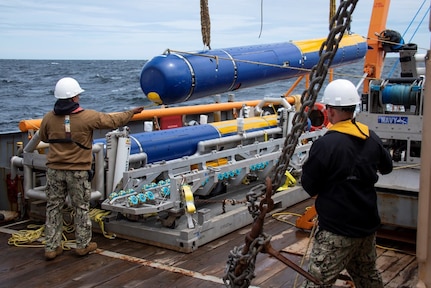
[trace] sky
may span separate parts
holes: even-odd
[[[167,49],[183,51],[200,51],[205,48],[202,41],[200,18],[200,0],[125,0],[121,1],[103,0],[0,0],[0,59],[107,59],[111,60],[122,59],[146,60],[163,53]],[[326,37],[328,33],[329,0],[208,0],[211,25],[211,49],[217,49],[260,44],[265,44]],[[418,45],[420,54],[430,49],[429,14],[430,0],[391,0],[387,25],[387,29],[395,30],[404,36],[405,42],[412,42]],[[373,0],[359,0],[354,12],[351,31],[365,37],[368,33],[368,26],[373,4]]]

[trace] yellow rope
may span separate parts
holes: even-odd
[[[11,236],[8,240],[8,245],[19,247],[35,248],[39,248],[44,247],[46,242],[44,238],[44,233],[45,225],[31,224],[27,226],[28,229],[18,231]],[[63,248],[63,250],[70,250],[73,245],[76,241],[74,240],[68,240],[65,234],[62,232],[62,238],[61,245]],[[63,231],[70,229],[63,225]],[[41,244],[36,244],[37,241]]]
[[[45,245],[41,244],[28,244],[31,243],[35,242],[38,240],[42,238],[44,230],[45,225],[40,225],[38,226],[40,227],[35,230],[21,230],[17,232],[12,234],[12,235],[8,240],[8,245],[20,247],[42,247]],[[28,228],[33,228],[37,225],[29,225]],[[32,227],[29,226],[34,226]]]
[[[99,224],[99,226],[105,238],[111,239],[115,239],[116,237],[116,235],[105,231],[103,218],[110,214],[111,212],[112,211],[101,210],[103,209],[98,209],[94,208],[96,209],[92,209],[89,214],[91,219]]]
[[[409,252],[404,250],[393,248],[388,247],[380,245],[377,245],[376,243],[376,247],[382,249],[386,250],[400,253],[413,256],[417,256],[415,255],[417,254]]]
[[[20,247],[37,248],[44,247],[45,245],[44,233],[45,225],[30,224],[26,227],[29,229],[20,230],[12,234],[8,241],[8,245]],[[72,208],[68,208],[61,211],[64,213],[69,213],[69,217],[72,221],[70,223],[63,219],[63,228],[62,239],[61,244],[64,250],[70,250],[75,244],[77,240],[68,240],[65,233],[69,234],[75,232],[75,227],[73,223],[74,213]],[[113,239],[117,236],[114,234],[110,234],[105,231],[104,226],[103,218],[111,213],[107,211],[99,209],[91,209],[89,213],[91,219],[99,224],[103,234],[106,238]]]
[[[276,213],[272,214],[272,217],[277,220],[291,225],[293,226],[297,226],[295,224],[284,219],[283,220],[283,216],[289,215],[291,216],[295,216],[299,217],[303,215],[291,212],[278,212],[280,213]]]

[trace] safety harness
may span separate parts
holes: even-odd
[[[49,138],[48,143],[74,143],[81,148],[85,150],[89,150],[93,148],[87,147],[80,143],[72,139],[72,135],[70,125],[70,115],[63,115],[65,116],[64,120],[65,134],[65,138],[54,139],[50,139]],[[78,108],[71,112],[72,113],[77,113],[83,111],[84,109],[80,107],[78,107]]]

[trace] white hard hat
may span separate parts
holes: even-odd
[[[55,86],[54,95],[57,99],[68,99],[80,94],[81,93],[85,91],[80,86],[78,82],[74,79],[69,77],[65,77],[65,78],[60,79]]]
[[[356,88],[353,83],[348,80],[342,79],[338,79],[329,83],[325,89],[322,99],[322,103],[326,104],[326,105],[343,107],[348,106],[354,106],[360,103],[360,98]]]

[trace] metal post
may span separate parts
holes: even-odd
[[[431,63],[430,59],[431,53],[429,49],[426,58],[426,78],[424,92],[425,93],[424,100],[423,126],[421,160],[420,189],[419,193],[418,208],[417,241],[417,246],[416,250],[418,265],[418,280],[417,287],[431,287],[431,246],[430,242],[431,236],[431,155],[431,126],[425,123],[431,123]]]

